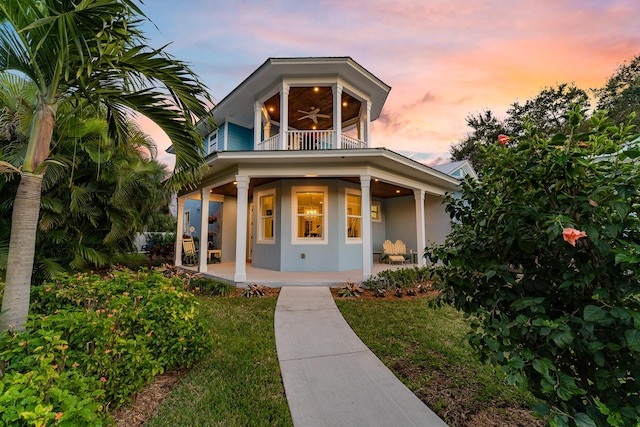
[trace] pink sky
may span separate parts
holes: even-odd
[[[469,129],[464,118],[487,108],[501,116],[515,100],[523,101],[535,95],[545,87],[571,81],[583,89],[601,87],[619,65],[640,54],[640,2],[636,0],[537,0],[486,0],[482,2],[454,0],[369,0],[265,1],[148,0],[142,8],[160,29],[148,26],[146,33],[155,48],[171,42],[168,51],[179,59],[188,62],[209,88],[213,98],[219,101],[269,57],[316,56],[350,56],[392,88],[380,119],[372,124],[372,146],[385,146],[427,164],[447,162],[450,144],[463,138]],[[163,152],[169,144],[168,138],[146,120],[141,122],[159,146],[159,160],[173,166],[173,156]]]

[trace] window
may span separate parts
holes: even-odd
[[[209,153],[212,153],[218,151],[218,130],[215,131],[209,135],[208,140]]]
[[[361,228],[362,220],[361,194],[347,190],[346,201],[347,239],[351,240],[355,239],[360,240],[362,237]]]
[[[269,190],[271,191],[258,193],[259,204],[258,233],[258,243],[275,243],[275,226],[274,222],[275,216],[275,190]]]
[[[327,242],[326,230],[327,218],[326,212],[327,206],[327,192],[326,187],[292,187],[293,210],[292,233],[293,243],[302,243],[306,244],[323,243]]]
[[[373,222],[381,222],[381,203],[376,201],[372,201],[371,210],[371,218]]]

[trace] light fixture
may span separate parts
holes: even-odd
[[[305,177],[317,177],[320,175],[316,174],[306,174]]]
[[[344,106],[342,107],[347,107],[348,103],[345,101],[343,101],[342,105]]]
[[[316,130],[317,127],[315,125],[311,127],[313,128],[311,129]]]
[[[236,185],[237,185],[237,181],[234,181],[233,184]]]
[[[274,112],[275,108],[274,110],[274,107],[270,107],[267,109],[271,112]]]
[[[396,193],[399,194],[400,192],[400,190],[396,190]]]
[[[379,179],[375,178],[374,180],[375,182],[379,182]]]
[[[319,87],[314,87],[314,91],[317,92],[319,91]]]

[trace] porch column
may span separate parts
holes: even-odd
[[[414,193],[416,205],[416,220],[417,242],[417,248],[418,254],[417,258],[419,267],[423,267],[425,264],[425,259],[423,255],[423,252],[426,246],[425,232],[426,234],[425,225],[425,209],[424,211],[425,194],[424,190],[414,189]]]
[[[235,273],[234,278],[235,282],[246,282],[246,257],[248,201],[248,195],[249,177],[245,175],[236,175],[237,191],[237,214],[236,237]]]
[[[360,178],[361,186],[361,190],[362,240],[363,259],[362,268],[363,280],[368,280],[372,274],[372,232],[371,209],[371,194],[370,189],[371,179],[371,175],[361,175]]]
[[[280,150],[287,150],[288,134],[288,109],[289,111],[288,99],[290,88],[289,84],[285,82],[282,82],[280,93]]]
[[[343,85],[337,83],[332,85],[333,101],[333,125],[335,138],[335,148],[340,149],[342,148],[341,130],[342,118],[341,114],[342,106],[342,97]]]
[[[182,238],[184,231],[184,203],[185,197],[177,197],[177,227],[176,231],[174,263],[175,266],[182,266]]]
[[[257,150],[262,140],[261,132],[262,130],[262,106],[260,102],[256,101],[254,104],[254,151]]]
[[[364,122],[363,134],[363,139],[366,148],[370,148],[370,128],[371,122],[370,118],[371,114],[371,110],[372,104],[370,100],[366,100],[366,108],[365,112],[366,116]]]
[[[212,187],[206,187],[201,189],[201,204],[200,211],[201,209],[200,241],[198,271],[202,273],[207,273],[208,249],[208,224],[210,193]]]

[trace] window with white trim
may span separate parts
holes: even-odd
[[[348,190],[346,192],[346,233],[348,241],[360,241],[362,238],[362,200],[361,193],[354,190]]]
[[[218,151],[218,130],[215,130],[215,131],[208,135],[208,146],[209,150],[208,153],[212,153]]]
[[[275,243],[275,190],[271,190],[258,193],[259,206],[258,219],[258,243]]]
[[[327,227],[327,187],[292,187],[293,214],[292,223],[292,239],[293,243],[303,244],[326,243],[327,241],[326,231]]]

